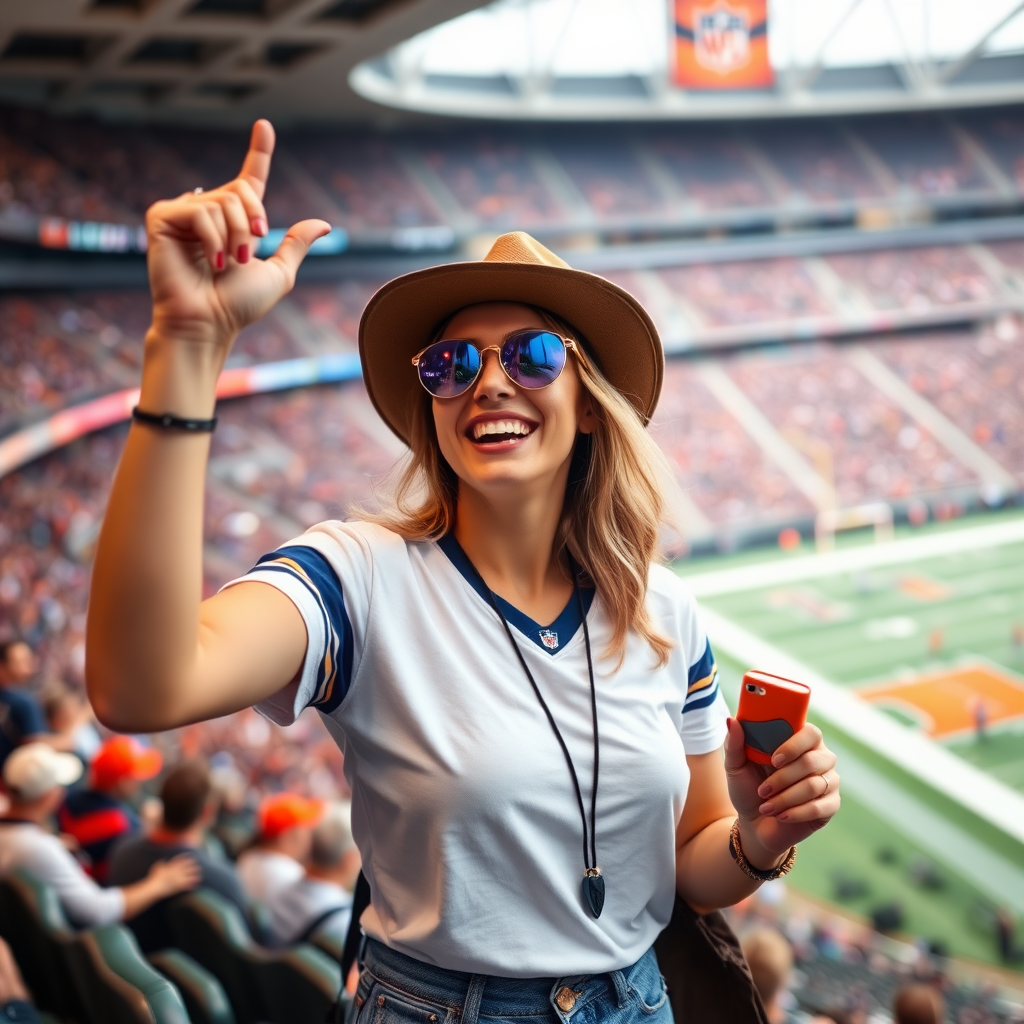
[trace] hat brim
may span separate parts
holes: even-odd
[[[569,268],[534,264],[481,261],[442,265],[411,273],[388,282],[371,298],[360,320],[359,345],[365,384],[372,403],[389,427],[407,444],[410,440],[413,409],[422,389],[410,359],[428,344],[441,321],[461,308],[482,302],[503,301],[539,306],[569,323],[579,334],[604,376],[635,408],[645,424],[649,421],[660,395],[664,371],[664,355],[656,327],[637,300],[625,290],[597,275]]]

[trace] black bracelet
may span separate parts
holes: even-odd
[[[193,433],[212,432],[215,428],[217,421],[216,416],[208,419],[185,418],[176,416],[170,413],[156,414],[145,412],[137,406],[132,409],[132,418],[140,422],[165,429],[175,429]]]

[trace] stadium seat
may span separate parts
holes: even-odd
[[[235,1017],[222,985],[212,974],[179,949],[166,949],[150,956],[149,961],[158,971],[173,982],[181,995],[193,1024],[236,1024]]]
[[[37,1007],[61,1019],[78,1021],[84,1024],[190,1024],[189,1014],[176,988],[145,961],[129,931],[121,925],[109,925],[78,933],[70,927],[53,889],[19,869],[0,883],[0,934],[9,943]]]
[[[0,934],[10,946],[26,983],[38,1007],[59,1017],[80,1020],[86,1019],[77,984],[69,984],[69,978],[74,978],[73,961],[82,959],[78,941],[65,916],[54,891],[22,870],[17,870],[0,882]]]
[[[335,963],[340,963],[344,944],[334,935],[319,928],[309,939],[309,943],[324,953]]]
[[[77,962],[77,981],[81,985],[89,1019],[96,1024],[191,1024],[185,1004],[176,987],[145,960],[132,934],[123,925],[106,925],[81,933],[80,941],[85,957]]]
[[[214,893],[201,890],[175,900],[168,911],[177,947],[196,960],[220,981],[232,1006],[238,1024],[321,1024],[341,987],[340,966],[320,950],[304,945],[281,951],[271,951],[257,945],[250,936],[243,918],[236,908]]]

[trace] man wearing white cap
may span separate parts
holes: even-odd
[[[131,918],[158,900],[195,887],[200,877],[200,869],[192,857],[184,855],[155,865],[143,880],[126,887],[103,889],[89,877],[56,836],[45,830],[44,823],[59,809],[64,797],[64,788],[82,775],[82,764],[75,756],[58,752],[43,742],[33,742],[18,748],[7,759],[3,768],[3,783],[11,801],[9,810],[0,820],[0,878],[20,868],[54,888],[69,919],[78,926],[89,927]]]

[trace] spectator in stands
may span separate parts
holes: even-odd
[[[194,887],[200,879],[200,869],[191,855],[185,855],[157,864],[137,883],[118,888],[103,889],[89,877],[57,837],[46,830],[44,824],[59,809],[64,797],[64,787],[78,780],[82,771],[81,762],[73,755],[57,752],[47,744],[38,742],[23,745],[9,756],[3,770],[3,780],[11,800],[10,808],[0,820],[0,877],[21,868],[54,888],[65,912],[74,924],[85,928],[130,919],[157,901]]]
[[[47,734],[48,728],[42,708],[36,698],[26,687],[35,675],[37,668],[36,658],[30,646],[22,640],[14,639],[0,643],[0,770],[12,751],[26,741]]]
[[[945,1020],[945,1005],[942,995],[933,985],[913,984],[900,988],[895,995],[893,1007],[894,1024],[942,1024]]]
[[[261,802],[258,812],[258,833],[254,844],[238,858],[238,875],[250,898],[270,905],[279,890],[298,881],[304,874],[303,864],[308,858],[312,841],[312,831],[323,815],[323,803],[286,792],[268,796]]]
[[[793,965],[793,952],[788,940],[775,928],[758,928],[745,935],[741,941],[741,946],[751,971],[755,987],[764,1005],[770,1024],[785,1024],[790,1019],[787,1011],[781,1004],[781,998],[785,995]]]
[[[49,730],[53,734],[69,737],[68,750],[80,758],[86,765],[90,764],[98,752],[102,744],[91,707],[83,691],[78,688],[59,683],[48,688],[39,696],[45,714]]]
[[[1024,948],[1018,947],[1016,940],[1016,921],[1005,907],[999,907],[996,911],[996,927],[998,947],[1002,961],[1009,964],[1024,961]]]
[[[141,830],[141,822],[134,804],[143,782],[156,776],[163,765],[160,752],[128,736],[115,736],[104,742],[90,767],[88,786],[69,791],[58,817],[61,831],[75,838],[88,860],[87,870],[99,882],[106,883],[110,856],[117,841]]]
[[[186,854],[197,865],[201,876],[198,885],[213,890],[237,907],[248,918],[246,897],[233,867],[209,857],[202,849],[206,829],[217,811],[208,766],[200,760],[187,760],[173,768],[163,781],[160,792],[163,808],[161,824],[147,836],[127,838],[117,845],[111,859],[109,878],[111,884],[130,885],[145,877],[159,865],[169,863]],[[167,915],[167,902],[161,900],[129,922],[143,952],[150,953],[172,945],[173,939]]]
[[[256,810],[248,798],[248,785],[245,776],[231,763],[211,767],[211,781],[217,800],[217,812],[208,834],[218,842],[222,851],[232,860],[236,860],[253,838],[256,825]]]
[[[41,1018],[33,1005],[9,946],[0,937],[0,1021],[4,1024],[41,1024]]]
[[[351,805],[347,803],[332,806],[313,830],[309,861],[303,876],[291,884],[280,888],[268,902],[274,938],[282,944],[304,941],[317,930],[328,933],[340,943],[344,943],[351,918],[352,893],[361,865],[359,853],[355,846],[351,830]]]

